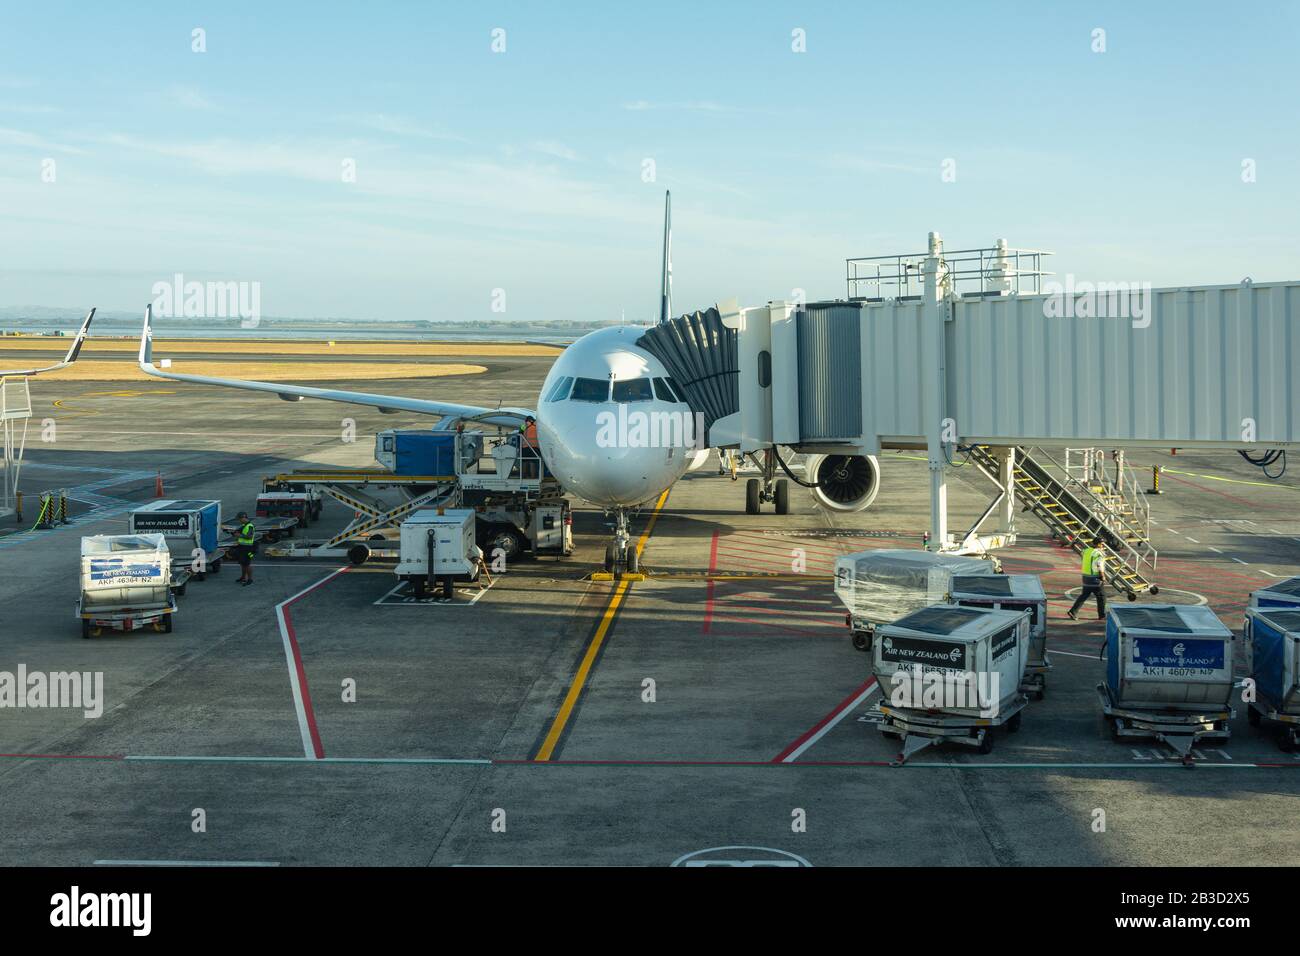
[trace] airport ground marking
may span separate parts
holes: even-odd
[[[557,745],[572,715],[603,644],[612,626],[615,614],[632,585],[628,580],[620,580],[616,585],[594,634],[585,652],[570,686],[534,759],[540,763],[551,760]],[[657,500],[647,525],[636,545],[636,555],[640,555],[653,530],[663,506],[670,492],[666,489]]]
[[[880,688],[876,678],[872,676],[846,698],[834,709],[773,759],[772,763],[793,763],[804,753],[819,741],[836,726],[852,711]]]
[[[348,565],[336,569],[329,574],[276,605],[275,610],[286,658],[297,718],[306,758],[319,760],[324,757],[323,747],[311,702],[310,693],[301,655],[289,610],[290,605],[348,570]]]
[[[94,861],[94,865],[111,866],[172,867],[207,867],[214,868],[237,867],[279,867],[280,863],[276,861],[241,861],[233,860],[229,861],[195,860],[124,860],[104,859]]]
[[[713,615],[716,582],[714,577],[717,567],[719,532],[716,526],[712,534],[710,553],[710,560],[706,586],[706,593],[705,612],[702,627],[702,633],[706,635],[710,633]]]

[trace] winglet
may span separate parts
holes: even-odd
[[[152,303],[146,307],[139,351],[138,361],[141,368],[147,372],[153,369],[152,353],[152,331],[151,327],[152,317]]]
[[[65,366],[70,365],[76,361],[87,337],[90,326],[97,309],[92,307],[85,318],[68,351],[62,364]]]

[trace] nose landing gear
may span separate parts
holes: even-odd
[[[640,572],[639,555],[635,546],[632,542],[628,526],[629,522],[626,509],[618,508],[615,512],[616,526],[614,540],[607,545],[604,564],[604,570],[609,573],[624,573],[635,574]]]

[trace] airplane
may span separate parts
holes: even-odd
[[[72,365],[77,359],[88,334],[96,309],[92,308],[88,313],[62,361],[51,365],[38,368],[11,370],[0,370],[0,377],[29,377],[61,369]]]
[[[535,408],[504,407],[492,408],[372,393],[174,373],[155,366],[152,352],[152,305],[146,310],[138,360],[142,372],[162,379],[267,392],[290,402],[313,398],[373,407],[385,413],[411,412],[440,416],[439,430],[468,422],[516,429],[535,422],[541,458],[564,489],[614,515],[615,532],[605,551],[605,570],[637,573],[640,559],[631,543],[628,515],[640,506],[657,498],[688,471],[703,466],[710,449],[698,445],[701,436],[684,426],[681,441],[664,443],[626,440],[635,430],[624,427],[627,419],[656,422],[696,420],[662,360],[636,344],[648,327],[624,325],[593,330],[562,349],[543,382]],[[845,512],[854,504],[825,494],[839,465],[809,462],[812,493],[826,506]],[[662,323],[671,315],[670,195],[666,194],[664,242],[659,318]],[[764,487],[773,484],[774,466],[764,470]],[[874,498],[877,482],[873,481],[863,508]],[[827,463],[845,456],[825,456]]]

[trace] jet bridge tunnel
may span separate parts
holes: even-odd
[[[1300,409],[1291,370],[1300,364],[1300,281],[1162,288],[1136,283],[1056,287],[1043,283],[1042,252],[996,247],[945,254],[941,238],[932,232],[926,254],[850,261],[848,299],[739,308],[733,300],[650,331],[643,341],[682,379],[711,394],[690,399],[695,410],[707,409],[710,445],[754,452],[783,444],[799,452],[872,456],[885,447],[926,450],[932,490],[931,547],[947,544],[945,468],[958,446],[1097,445],[1264,450],[1289,448],[1299,441]],[[863,278],[862,263],[874,263],[874,275]],[[865,282],[877,295],[859,295]]]

